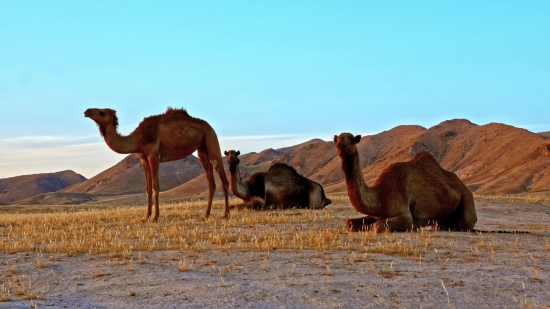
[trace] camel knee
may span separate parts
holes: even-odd
[[[412,217],[409,213],[409,215],[403,215],[395,217],[385,220],[380,220],[374,223],[374,227],[378,232],[393,231],[405,231],[413,229],[413,222]]]
[[[367,216],[365,217],[351,219],[347,219],[346,222],[346,230],[350,232],[362,231],[366,231],[372,228],[373,225],[376,221],[377,220],[371,217]]]
[[[209,191],[212,192],[216,190],[216,184],[214,182],[210,182],[208,188],[209,186]]]

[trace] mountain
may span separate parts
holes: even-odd
[[[54,192],[82,182],[87,179],[83,176],[72,171],[60,171],[62,172],[27,175],[13,177],[0,179],[0,202],[8,203],[15,202],[34,196],[45,193]]]
[[[144,174],[139,157],[135,154],[131,154],[115,165],[95,176],[74,186],[65,189],[60,192],[67,193],[81,193],[101,195],[115,195],[141,193],[145,193],[145,181]],[[199,159],[192,155],[184,159],[164,163],[160,164],[159,171],[159,179],[161,192],[178,186],[194,178],[203,172]]]
[[[480,126],[464,119],[452,119],[429,128],[413,125],[402,125],[374,135],[363,136],[358,146],[362,171],[366,182],[371,185],[382,170],[389,164],[410,159],[418,152],[429,150],[445,169],[455,172],[474,193],[484,195],[522,193],[550,195],[550,140],[542,133],[533,133],[526,130],[499,123],[492,123]],[[246,178],[257,172],[266,171],[272,163],[283,162],[295,168],[301,174],[323,185],[327,193],[347,192],[340,158],[336,156],[334,142],[315,139],[285,148],[264,150],[240,155],[242,177]],[[55,193],[49,193],[20,203],[79,203],[109,203],[142,204],[145,200],[145,184],[140,162],[136,155],[130,155],[114,166],[92,178]],[[190,156],[186,159],[160,164],[161,203],[207,197],[208,184],[197,157]],[[216,198],[222,197],[219,179],[215,172],[216,187]],[[224,157],[224,167],[229,178],[229,171]]]
[[[539,132],[538,134],[548,139],[550,139],[550,131],[546,132]]]

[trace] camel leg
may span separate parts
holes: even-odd
[[[346,220],[346,230],[352,232],[368,230],[372,225],[374,223],[378,220],[370,216],[365,216],[365,217],[350,219]]]
[[[411,214],[407,214],[395,217],[385,220],[379,220],[375,222],[372,226],[378,233],[386,231],[405,231],[413,229],[413,222]]]
[[[211,163],[213,167],[217,172],[219,177],[222,184],[222,188],[224,195],[224,218],[228,218],[230,213],[229,206],[228,195],[228,191],[229,183],[227,179],[221,158],[218,158],[220,159],[215,161],[211,159]]]
[[[213,167],[210,161],[209,161],[207,153],[203,150],[199,150],[197,151],[201,164],[205,171],[207,179],[209,191],[208,198],[207,207],[205,215],[205,219],[209,217],[211,211],[211,207],[216,187],[213,172]]]
[[[151,171],[147,158],[143,156],[140,156],[142,167],[144,171],[145,177],[146,188],[147,200],[147,214],[145,220],[141,220],[143,222],[147,221],[150,218],[152,210],[152,188],[151,175]]]
[[[218,138],[213,130],[210,135],[207,135],[205,142],[205,150],[210,162],[211,166],[215,169],[219,176],[220,180],[222,184],[222,188],[224,195],[224,203],[225,201],[224,210],[224,218],[228,217],[230,212],[229,210],[228,191],[229,183],[223,167],[223,163]]]
[[[245,209],[252,209],[256,210],[263,209],[265,205],[265,200],[261,198],[257,197],[250,201],[235,205],[232,208],[236,210]]]
[[[154,210],[151,219],[154,223],[157,221],[160,214],[159,205],[159,194],[160,188],[158,175],[159,167],[159,158],[157,154],[156,156],[152,156],[148,158],[149,160],[149,164],[151,172],[151,179],[150,183],[152,184],[152,191],[154,202]],[[150,212],[150,207],[149,210]]]

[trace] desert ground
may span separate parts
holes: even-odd
[[[161,217],[158,223],[141,223],[146,207],[101,205],[89,206],[0,206],[0,308],[394,308],[550,308],[550,200],[476,197],[478,216],[477,230],[529,231],[529,233],[464,233],[428,229],[403,233],[345,232],[344,219],[358,216],[345,195],[329,196],[335,203],[322,210],[233,211],[229,219],[222,219],[222,202],[217,200],[210,219],[202,220],[204,201],[161,205]]]

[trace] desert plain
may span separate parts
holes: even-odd
[[[0,208],[0,308],[395,308],[550,308],[550,201],[542,198],[476,197],[478,216],[477,230],[508,231],[512,233],[482,232],[453,232],[428,229],[401,233],[347,232],[344,227],[345,219],[358,216],[344,193],[329,196],[335,202],[322,210],[297,209],[262,211],[233,211],[229,219],[222,219],[222,201],[216,200],[211,218],[202,220],[205,202],[184,202],[162,205],[159,223],[140,223],[146,207],[121,205],[7,206]]]

